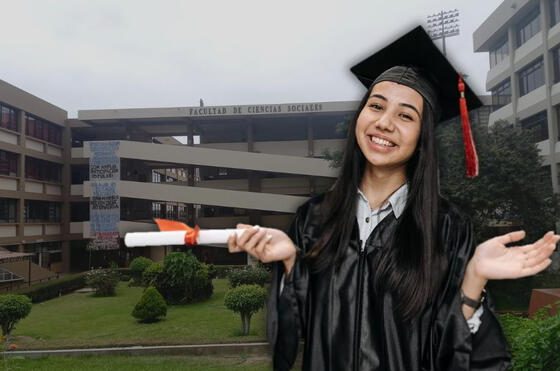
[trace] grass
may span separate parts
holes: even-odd
[[[64,371],[79,371],[102,370],[111,371],[115,370],[124,371],[143,371],[164,370],[168,371],[181,370],[200,371],[205,370],[222,371],[237,370],[256,371],[271,370],[271,360],[261,357],[247,357],[234,355],[217,357],[195,356],[190,357],[180,356],[94,356],[72,357],[47,357],[38,359],[8,358],[6,371],[45,371],[49,370]],[[0,365],[4,366],[0,359]]]
[[[126,283],[120,283],[117,289],[117,295],[112,297],[95,297],[90,294],[74,293],[34,305],[29,316],[16,325],[12,342],[17,344],[18,350],[35,349],[48,349],[90,347],[103,347],[137,345],[191,344],[260,341],[265,340],[265,330],[264,315],[262,310],[252,317],[250,336],[241,336],[241,321],[239,315],[225,308],[223,299],[228,287],[226,279],[213,280],[214,292],[212,298],[204,302],[180,306],[169,306],[167,316],[160,322],[149,324],[139,324],[131,315],[131,311],[140,298],[143,289],[139,287],[128,287]]]

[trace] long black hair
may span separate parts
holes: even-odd
[[[389,292],[395,297],[396,309],[404,319],[411,319],[428,304],[441,284],[445,259],[443,249],[438,240],[438,205],[439,195],[438,168],[434,128],[435,124],[434,111],[424,100],[420,134],[415,151],[406,166],[406,174],[409,187],[405,209],[399,219],[391,244],[382,255],[374,275],[376,292]],[[305,257],[311,264],[312,271],[318,272],[334,265],[337,270],[348,246],[356,221],[356,200],[358,188],[364,174],[367,161],[357,143],[355,132],[357,120],[371,93],[372,86],[363,98],[353,119],[348,126],[348,132],[340,174],[333,187],[326,193],[323,205],[323,229],[320,237]]]

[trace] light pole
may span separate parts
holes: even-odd
[[[446,49],[445,38],[448,37],[459,35],[459,11],[456,9],[448,11],[441,11],[435,14],[427,16],[428,28],[428,32],[432,40],[442,39],[442,51],[445,56],[446,54]]]

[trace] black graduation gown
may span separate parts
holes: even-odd
[[[280,279],[283,273],[283,264],[275,264],[267,311],[267,334],[273,353],[274,370],[290,370],[295,360],[300,339],[304,339],[303,370],[310,370],[505,370],[510,368],[510,357],[505,338],[495,315],[486,300],[479,331],[472,335],[461,310],[460,289],[467,263],[474,251],[470,221],[442,199],[440,203],[440,237],[448,251],[448,269],[446,280],[437,296],[415,321],[404,325],[396,315],[391,295],[375,296],[372,279],[381,253],[395,229],[397,220],[392,212],[385,217],[368,237],[363,253],[360,248],[358,228],[356,224],[342,264],[338,272],[328,269],[318,274],[311,274],[300,256],[309,250],[320,234],[320,206],[323,196],[318,196],[308,201],[298,209],[289,234],[301,252],[291,273],[285,278],[283,292],[279,293]]]

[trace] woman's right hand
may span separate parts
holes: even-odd
[[[290,272],[295,262],[296,254],[296,248],[291,239],[281,230],[243,224],[237,224],[237,229],[245,229],[244,233],[239,237],[234,233],[228,239],[228,250],[233,253],[245,251],[246,252],[263,263],[267,263],[275,261],[283,261],[286,273]]]

